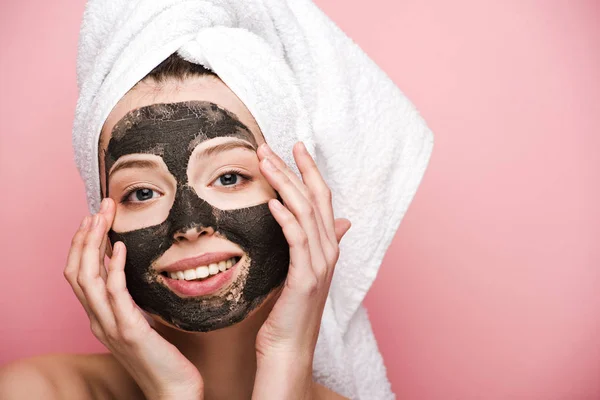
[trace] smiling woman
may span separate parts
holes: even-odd
[[[170,354],[174,365],[161,365],[160,370],[190,370],[189,359],[199,370],[164,384],[176,388],[179,382],[193,382],[192,395],[196,390],[228,398],[244,398],[254,385],[256,350],[261,344],[259,331],[270,325],[264,323],[280,293],[289,268],[291,235],[287,237],[268,203],[272,198],[284,201],[259,165],[258,148],[265,140],[251,114],[233,92],[213,74],[208,74],[173,54],[142,80],[119,101],[108,116],[99,140],[99,159],[102,194],[113,201],[114,209],[103,200],[109,244],[106,251],[115,259],[122,243],[127,252],[124,265],[109,273],[105,283],[116,314],[129,312],[120,319],[131,319],[138,312],[128,303],[132,300],[155,320],[156,337],[152,349],[164,347],[167,339],[180,350]],[[101,325],[95,333],[124,365],[131,363],[132,351],[124,351],[119,340],[113,341],[107,333],[111,323],[96,311],[87,293],[79,298],[91,311],[92,324]],[[131,381],[126,387],[138,385],[145,394],[157,383],[137,378],[135,368],[130,366]],[[119,281],[118,270],[122,270],[131,300],[111,289],[111,282]],[[211,376],[214,371],[236,376],[241,383],[234,389],[224,384],[223,377]],[[79,279],[70,281],[77,294],[90,284]],[[217,332],[206,336],[181,335],[181,331]],[[337,396],[320,385],[315,385],[313,390],[318,393]],[[145,331],[143,319],[137,317],[136,331]],[[209,357],[208,349],[218,349],[220,357]],[[157,366],[143,365],[155,377]],[[139,336],[139,340],[150,350],[147,337]],[[145,358],[144,351],[138,351],[133,357]],[[291,171],[284,174],[290,184]],[[304,190],[297,181],[293,188]],[[115,317],[113,324],[119,325],[119,317]],[[222,348],[226,339],[229,351]]]
[[[90,318],[93,333],[112,351],[107,355],[49,356],[34,366],[43,378],[34,392],[48,398],[68,396],[86,399],[103,392],[110,398],[188,398],[245,398],[256,389],[256,367],[281,322],[266,322],[281,294],[290,264],[290,247],[295,229],[287,225],[288,238],[282,229],[285,217],[269,200],[286,201],[277,192],[273,174],[260,161],[270,154],[285,185],[278,188],[290,204],[306,189],[277,157],[265,149],[263,136],[248,109],[219,78],[172,54],[118,101],[106,120],[99,139],[100,184],[103,195],[102,209],[92,222],[86,217],[74,238],[65,275]],[[342,398],[328,389],[315,383],[303,372],[311,365],[294,360],[299,372],[287,371],[288,376],[298,375],[300,396],[308,390],[313,397]],[[6,386],[7,379],[0,379],[0,392],[10,398],[23,392]],[[29,372],[12,371],[12,382],[23,380]],[[133,302],[155,320],[151,328]],[[101,262],[105,252],[112,258],[105,271]],[[52,365],[52,379],[47,379],[46,361]],[[236,385],[227,384],[232,376],[236,376]],[[84,378],[80,386],[72,375]],[[319,320],[319,306],[312,310]],[[292,309],[280,305],[281,313]],[[340,227],[339,238],[348,227]],[[191,332],[210,332],[200,336]],[[304,279],[299,273],[297,283]]]
[[[63,274],[89,317],[91,331],[111,352],[103,355],[49,356],[12,366],[0,372],[0,398],[37,398],[267,399],[364,398],[393,398],[367,316],[361,304],[422,175],[431,147],[429,132],[410,103],[360,49],[309,1],[272,2],[152,1],[90,0],[82,24],[77,68],[80,91],[73,130],[76,161],[85,183],[91,216],[85,217],[72,240]],[[340,243],[352,225],[357,227],[341,258]]]

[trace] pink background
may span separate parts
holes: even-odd
[[[367,303],[393,388],[400,399],[513,399],[600,399],[600,156],[600,1],[517,0],[486,2],[471,0],[348,1],[318,0],[318,4],[365,50],[415,103],[435,133],[435,148],[427,173],[389,251]],[[3,2],[0,9],[0,233],[4,278],[0,282],[0,362],[42,353],[103,351],[90,332],[84,312],[61,275],[71,236],[86,211],[83,187],[73,163],[70,134],[76,96],[75,54],[84,1]]]

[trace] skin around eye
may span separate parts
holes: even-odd
[[[223,173],[218,178],[213,181],[212,185],[218,187],[224,187],[233,189],[245,185],[252,180],[252,178],[238,170],[231,170]]]

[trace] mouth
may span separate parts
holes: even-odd
[[[235,273],[242,257],[238,256],[234,256],[224,260],[183,270],[171,271],[162,271],[160,274],[161,279],[166,286],[177,294],[182,297],[195,297],[209,295],[214,293],[227,286],[233,281]]]
[[[203,281],[213,276],[228,270],[238,263],[241,257],[235,256],[228,259],[217,262],[214,262],[207,265],[203,265],[182,270],[174,271],[170,272],[166,271],[162,271],[160,274],[165,277],[175,280],[196,281]]]

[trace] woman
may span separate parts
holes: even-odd
[[[73,239],[64,274],[90,318],[92,332],[112,353],[43,360],[53,368],[43,372],[37,387],[27,386],[27,395],[43,398],[144,398],[171,399],[320,398],[343,398],[312,380],[312,360],[325,300],[339,250],[337,244],[350,226],[348,219],[334,220],[328,190],[309,154],[296,145],[295,157],[303,175],[303,183],[266,145],[260,129],[242,102],[213,74],[174,55],[163,62],[119,101],[105,122],[98,147],[104,198],[99,214],[85,218]],[[131,250],[120,241],[110,244],[109,231],[135,246],[135,239],[126,237],[126,232],[141,232],[164,222],[177,206],[177,186],[191,187],[202,202],[224,211],[241,209],[249,217],[233,216],[236,221],[247,225],[257,218],[268,217],[247,212],[268,202],[268,209],[281,228],[285,246],[272,222],[257,224],[254,230],[228,226],[226,222],[211,223],[209,218],[170,222],[169,248],[151,263],[155,278],[150,285],[136,288],[136,275],[146,276],[148,265],[130,265],[129,291],[135,292],[140,305],[151,292],[150,306],[156,307],[153,329],[136,306],[125,285],[126,253],[133,251],[143,258],[143,249]],[[186,179],[178,174],[173,158],[188,159],[188,143],[168,155],[164,150],[150,155],[138,145],[140,141],[151,148],[166,143],[173,145],[188,133],[174,139],[173,128],[182,134],[184,125],[153,131],[145,122],[147,115],[138,118],[137,131],[130,117],[141,109],[165,117],[179,107],[196,112],[190,116],[191,139],[198,139],[198,129],[204,127],[216,136],[196,143],[187,163],[187,183],[175,182],[175,178]],[[252,290],[260,295],[243,296],[244,288],[253,284],[254,269],[262,269],[270,285],[264,288],[254,282]],[[246,250],[224,236],[222,231],[245,232],[252,242]],[[3,398],[22,398],[18,392],[5,392]],[[269,257],[261,256],[259,243],[269,251]],[[242,135],[229,136],[233,125]],[[105,249],[111,260],[104,266]],[[190,304],[200,315],[190,315]],[[165,293],[186,303],[173,302]],[[198,217],[198,210],[183,217]],[[208,331],[199,335],[185,330]],[[271,261],[279,253],[280,260]]]
[[[18,363],[0,372],[0,395],[5,397],[208,398],[336,398],[389,399],[394,398],[362,301],[423,175],[432,147],[432,135],[414,108],[380,69],[309,0],[278,1],[90,0],[81,28],[78,58],[79,95],[73,132],[76,161],[85,183],[92,219],[86,219],[74,237],[64,273],[90,318],[92,332],[112,351],[106,355],[50,356]],[[134,304],[150,315],[150,325]],[[106,253],[111,258],[104,270],[102,262]],[[349,219],[334,219],[334,210]]]

